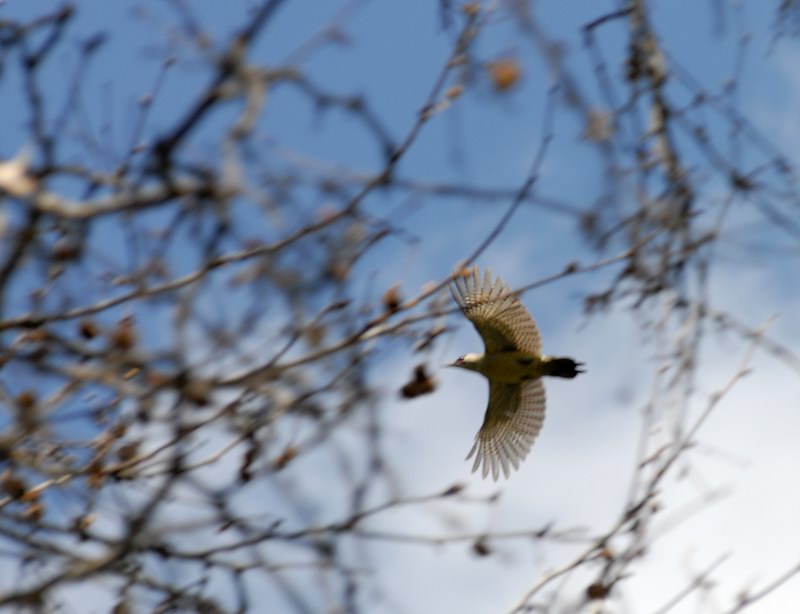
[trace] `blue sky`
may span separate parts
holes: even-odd
[[[605,530],[619,514],[627,496],[643,416],[655,382],[660,356],[652,338],[660,309],[638,314],[624,304],[592,318],[584,315],[583,297],[605,288],[618,267],[565,278],[527,293],[524,298],[542,328],[547,353],[571,353],[588,364],[588,373],[573,382],[548,383],[548,419],[529,459],[507,483],[484,483],[462,462],[483,416],[486,382],[468,373],[437,369],[437,393],[406,403],[395,396],[418,359],[401,340],[379,353],[371,377],[387,397],[379,406],[386,433],[384,442],[403,494],[420,496],[462,481],[476,497],[501,492],[500,503],[491,507],[439,504],[399,510],[375,519],[370,529],[435,535],[528,529],[554,523],[559,528],[582,527],[589,535]],[[752,361],[753,373],[737,384],[708,421],[684,467],[662,487],[669,506],[658,526],[661,533],[611,612],[651,612],[669,601],[699,572],[724,555],[714,575],[720,589],[705,601],[688,598],[671,612],[726,612],[742,587],[759,588],[798,562],[800,495],[791,483],[800,468],[800,382],[797,371],[759,350]],[[251,62],[274,67],[291,57],[317,86],[332,93],[362,95],[396,142],[410,129],[449,53],[456,32],[442,30],[437,2],[314,2],[288,1],[251,51]],[[141,139],[149,143],[186,112],[209,78],[203,54],[182,38],[177,2],[81,2],[62,49],[45,68],[48,105],[60,106],[77,62],[77,45],[99,31],[108,34],[105,45],[93,60],[81,91],[82,119],[68,125],[64,157],[111,168],[128,149],[140,99],[153,91],[166,54],[176,57],[157,94]],[[400,164],[396,176],[423,182],[514,191],[525,179],[542,138],[551,73],[509,14],[501,10],[483,31],[474,49],[479,58],[515,57],[524,71],[519,88],[498,96],[482,72],[476,70],[465,93],[429,123]],[[797,163],[800,58],[794,38],[775,39],[773,5],[698,1],[651,2],[653,26],[678,63],[713,94],[738,70],[736,106],[791,163]],[[544,571],[565,562],[582,546],[511,540],[496,545],[496,557],[471,557],[468,545],[350,544],[354,565],[368,567],[377,592],[362,605],[393,612],[507,612]],[[408,240],[386,240],[357,265],[363,293],[377,301],[384,289],[398,282],[405,297],[413,295],[427,282],[443,278],[484,239],[508,208],[511,198],[485,202],[433,197],[420,190],[403,195],[375,193],[364,205],[371,215],[400,221]],[[710,277],[709,303],[756,328],[775,315],[767,335],[790,348],[800,342],[800,293],[797,238],[781,231],[742,201],[731,209]],[[287,169],[332,176],[366,176],[382,168],[381,152],[361,121],[335,107],[320,114],[291,84],[270,91],[254,142],[253,176]],[[586,247],[575,216],[524,203],[500,237],[477,261],[518,287],[556,273],[573,261],[589,263],[623,248],[615,242],[602,255]],[[580,117],[559,103],[536,193],[588,211],[608,188],[602,151],[581,138],[585,127]],[[568,3],[553,0],[534,3],[535,14],[546,35],[562,45],[564,62],[592,106],[604,105],[580,31],[585,22],[615,9],[618,3]],[[305,518],[334,518],[344,504],[329,483],[339,475],[331,459],[359,459],[358,436],[369,420],[361,415],[330,449],[317,449],[293,463],[291,476],[270,478],[270,490],[320,493]],[[695,416],[736,371],[748,346],[740,338],[709,333],[690,411]],[[30,141],[17,70],[10,62],[0,81],[0,158],[11,158]],[[211,38],[211,48],[220,49],[255,3],[203,1],[184,3]],[[727,187],[686,137],[679,137],[691,173],[698,179],[701,223],[710,225]],[[213,163],[220,156],[220,131],[236,116],[241,104],[235,99],[210,116],[184,147],[184,158]],[[465,320],[451,319],[458,332],[445,338],[429,358],[434,366],[479,348],[480,340]],[[620,22],[597,31],[612,80],[622,74],[626,31]],[[257,238],[280,233],[296,219],[274,219],[245,207],[236,210],[239,223]],[[93,237],[92,249],[118,264],[127,262],[122,231],[114,220]],[[787,611],[800,601],[800,580],[796,577],[749,611],[763,613]],[[247,292],[218,293],[222,284],[203,293],[209,315],[239,313]],[[9,0],[0,6],[0,18],[28,19],[60,4]],[[190,235],[182,235],[169,259],[176,273],[195,267]],[[733,149],[720,116],[709,110],[698,119],[727,153]],[[169,319],[144,317],[143,333],[153,345],[170,340]],[[315,47],[306,45],[341,12],[340,43]],[[240,509],[257,510],[265,503],[258,482],[241,492]],[[619,180],[613,205],[625,209],[633,204],[633,179]],[[235,472],[238,459],[226,457],[206,471],[209,483]],[[327,204],[310,190],[297,203],[300,220]],[[577,595],[592,575],[577,573],[564,585],[562,596]],[[744,143],[740,160],[749,168],[766,156]],[[91,132],[108,150],[91,153],[80,139]],[[694,93],[672,82],[670,94],[688,104]],[[278,599],[275,586],[252,586],[266,600]],[[20,279],[15,309],[25,310],[22,288],[36,281]],[[743,62],[737,65],[738,40],[749,35]],[[80,283],[100,293],[104,284],[89,276]],[[210,451],[226,434],[214,432],[205,443]],[[78,199],[66,183],[50,187]],[[751,241],[783,251],[752,250]],[[311,573],[299,583],[311,586],[319,580]],[[715,18],[716,5],[723,7],[723,22]],[[800,220],[796,204],[785,213]]]

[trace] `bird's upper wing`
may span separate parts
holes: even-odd
[[[482,464],[482,475],[485,479],[491,471],[494,481],[498,479],[501,469],[507,479],[510,474],[512,465],[515,471],[521,462],[526,458],[543,424],[545,413],[545,391],[541,379],[523,381],[521,384],[506,384],[490,381],[488,406],[483,423],[467,459],[475,455],[475,460],[472,471],[475,472]]]
[[[482,338],[488,352],[516,350],[534,354],[541,354],[541,342],[539,330],[533,318],[510,288],[500,277],[496,278],[493,283],[490,271],[487,269],[482,279],[476,267],[468,275],[456,277],[450,288],[455,300],[465,315],[473,324]]]

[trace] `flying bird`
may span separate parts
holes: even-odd
[[[496,482],[501,470],[508,479],[512,466],[516,470],[528,454],[543,423],[545,411],[545,391],[541,378],[545,375],[572,379],[583,372],[583,364],[566,357],[551,357],[542,354],[540,333],[534,319],[508,285],[498,276],[493,282],[491,272],[487,269],[482,278],[476,267],[456,277],[450,287],[452,295],[464,314],[472,323],[482,338],[485,346],[485,354],[470,353],[462,356],[450,365],[480,373],[489,380],[489,398],[484,420],[466,460],[475,455],[473,473],[482,466],[483,479],[491,472]]]

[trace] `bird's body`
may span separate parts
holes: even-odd
[[[528,380],[534,380],[546,375],[553,376],[559,376],[558,368],[561,359],[557,359],[547,356],[537,356],[526,352],[510,350],[483,354],[468,354],[464,356],[461,364],[453,365],[480,373],[490,380],[501,383],[520,384]]]
[[[491,472],[496,481],[501,470],[508,478],[512,465],[515,470],[528,453],[543,423],[545,407],[545,394],[541,376],[572,378],[581,372],[581,365],[570,358],[556,358],[542,355],[540,334],[535,322],[520,300],[500,278],[493,280],[488,269],[482,279],[476,268],[472,271],[456,278],[451,289],[454,298],[465,315],[473,323],[483,340],[487,351],[483,354],[466,354],[451,365],[480,373],[489,380],[489,400],[483,424],[468,457],[476,456],[473,472],[483,465],[483,478]]]

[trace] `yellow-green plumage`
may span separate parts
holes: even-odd
[[[501,471],[508,478],[512,467],[516,470],[529,452],[544,420],[545,404],[545,392],[540,377],[547,375],[571,378],[581,372],[580,364],[569,358],[554,358],[542,355],[540,333],[533,318],[510,288],[499,277],[493,281],[490,271],[486,270],[482,278],[475,267],[471,272],[455,278],[450,291],[464,314],[473,324],[483,339],[486,350],[485,354],[468,354],[458,359],[453,366],[479,372],[489,380],[489,399],[484,421],[467,459],[475,455],[474,472],[481,466],[484,479],[490,472],[496,481]]]

